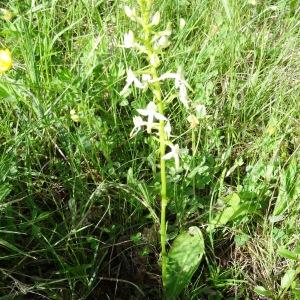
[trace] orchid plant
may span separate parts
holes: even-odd
[[[167,72],[159,75],[159,68],[162,63],[161,56],[162,52],[170,46],[171,25],[169,22],[163,31],[158,31],[157,27],[160,23],[160,12],[152,13],[153,5],[154,0],[137,0],[138,6],[137,8],[124,7],[125,15],[132,21],[141,26],[141,34],[136,36],[132,30],[125,33],[122,47],[134,49],[146,58],[148,65],[142,71],[138,70],[133,70],[129,67],[127,70],[126,84],[119,94],[124,97],[129,96],[132,86],[143,91],[150,90],[153,97],[146,107],[137,109],[138,115],[133,117],[134,126],[130,134],[131,138],[144,131],[148,134],[153,134],[158,136],[159,145],[161,192],[161,205],[160,228],[162,281],[164,290],[166,289],[167,279],[167,260],[168,260],[166,248],[167,241],[166,208],[168,203],[167,188],[167,177],[166,160],[174,160],[175,170],[179,170],[180,166],[180,158],[182,151],[179,146],[172,141],[172,128],[171,123],[168,117],[165,113],[169,98],[165,97],[166,93],[163,92],[161,83],[166,80],[173,80],[176,91],[176,97],[186,110],[190,110],[190,100],[188,96],[189,85],[183,76],[182,70],[180,68],[175,72]],[[198,125],[198,120],[194,115],[190,114],[189,120],[193,128]],[[167,147],[172,151],[166,153]],[[184,27],[182,19],[180,23]]]

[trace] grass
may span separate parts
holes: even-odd
[[[0,175],[0,299],[160,299],[159,245],[156,226],[159,213],[159,185],[155,146],[150,138],[141,135],[129,140],[135,109],[146,106],[147,96],[136,90],[127,100],[119,95],[124,85],[126,66],[143,67],[143,61],[135,53],[121,48],[123,34],[133,26],[124,15],[121,1],[25,1],[9,0],[1,5],[16,14],[11,21],[1,20],[1,48],[8,48],[13,52],[14,68],[0,78]],[[181,299],[263,299],[255,293],[255,286],[261,286],[272,293],[264,299],[299,299],[299,280],[282,292],[282,277],[297,263],[277,253],[282,248],[299,253],[299,229],[300,224],[299,181],[300,110],[299,1],[254,1],[222,0],[218,1],[168,0],[155,3],[162,14],[162,30],[169,19],[173,24],[172,43],[163,56],[163,72],[183,66],[186,78],[193,90],[189,97],[206,105],[209,117],[201,122],[197,132],[196,154],[185,162],[186,172],[169,178],[168,193],[173,196],[168,208],[168,238],[170,243],[179,231],[192,225],[200,226],[205,236],[206,255]],[[212,230],[207,230],[236,194],[247,209],[235,218],[229,218]],[[171,104],[173,130],[179,134],[187,130],[186,112],[175,99]],[[191,165],[206,167],[194,177],[195,191],[191,180],[187,177]],[[184,147],[191,147],[191,138],[185,134],[178,142]],[[70,113],[74,108],[81,122],[73,122]],[[178,26],[180,17],[186,19],[186,25],[181,31]],[[284,208],[277,214],[273,213],[278,205]]]

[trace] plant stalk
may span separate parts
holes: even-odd
[[[167,271],[167,256],[166,245],[167,239],[166,230],[166,209],[168,200],[167,199],[167,187],[166,164],[163,158],[165,154],[166,148],[166,143],[167,139],[164,127],[165,127],[165,121],[160,120],[159,125],[159,133],[160,155],[161,195],[161,208],[160,229],[161,251],[161,261],[162,279],[163,291],[165,292],[166,287]],[[154,48],[153,50],[150,37],[149,18],[151,9],[152,1],[150,0],[146,1],[140,0],[141,10],[143,17],[144,44],[146,45],[149,63],[150,61],[151,55],[155,53]],[[150,72],[154,82],[152,86],[152,90],[154,97],[154,102],[157,104],[159,113],[164,115],[164,106],[162,97],[160,84],[158,78],[156,66],[152,65],[150,69]]]

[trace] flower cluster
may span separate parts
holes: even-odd
[[[171,23],[167,24],[165,30],[157,31],[154,29],[160,22],[160,12],[156,12],[151,16],[142,11],[140,16],[135,8],[131,8],[125,5],[124,10],[126,16],[133,21],[141,25],[143,34],[142,36],[135,36],[134,32],[130,30],[124,35],[122,47],[127,49],[131,48],[136,50],[146,56],[149,63],[149,67],[142,71],[134,71],[129,67],[127,70],[126,84],[120,93],[121,96],[125,97],[129,95],[133,86],[144,91],[148,89],[152,90],[154,97],[153,101],[150,101],[145,108],[137,109],[138,115],[133,118],[134,126],[130,134],[130,138],[136,136],[138,132],[145,129],[148,134],[157,134],[160,138],[160,143],[163,143],[164,147],[168,146],[172,150],[166,154],[162,155],[161,159],[164,160],[174,159],[176,171],[179,169],[179,157],[182,152],[178,144],[174,145],[170,140],[171,136],[171,124],[168,118],[164,114],[163,106],[165,105],[163,97],[157,97],[157,94],[161,95],[160,87],[159,83],[168,80],[173,80],[176,91],[175,95],[186,110],[190,109],[190,100],[188,97],[188,90],[191,89],[184,77],[181,68],[178,68],[177,72],[167,72],[161,75],[157,75],[157,69],[160,65],[161,61],[160,56],[163,50],[170,46],[170,36],[172,32]],[[190,117],[191,127],[196,127],[199,122],[197,116]],[[180,23],[181,30],[185,25],[185,21],[181,18]]]

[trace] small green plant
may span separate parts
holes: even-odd
[[[293,296],[293,299],[300,299],[300,284],[299,280],[300,268],[299,264],[300,260],[300,251],[299,247],[293,251],[288,250],[284,246],[278,249],[277,253],[281,258],[288,259],[289,263],[285,272],[281,278],[279,287],[277,291],[273,291],[262,286],[256,286],[254,290],[258,295],[264,296],[270,299],[279,300],[286,298],[289,294]]]
[[[137,36],[130,30],[124,37],[124,47],[136,49],[139,54],[146,58],[148,64],[143,70],[134,71],[128,67],[127,74],[126,85],[120,93],[123,96],[127,96],[130,92],[130,87],[133,86],[142,90],[145,92],[149,90],[152,94],[152,99],[145,108],[137,109],[138,116],[133,117],[134,127],[130,134],[132,138],[139,132],[146,129],[147,134],[150,134],[157,143],[159,148],[161,209],[160,226],[161,260],[162,283],[165,296],[169,299],[176,299],[184,287],[188,284],[200,261],[204,252],[204,246],[201,231],[196,227],[190,227],[189,232],[180,233],[174,242],[168,256],[167,249],[167,234],[166,209],[169,201],[167,191],[168,180],[166,160],[174,160],[175,172],[179,170],[180,166],[180,157],[184,152],[179,145],[173,142],[172,129],[170,119],[166,115],[166,109],[171,100],[177,98],[186,110],[190,111],[190,101],[187,93],[189,86],[182,74],[181,68],[175,73],[169,72],[160,75],[158,70],[163,62],[160,56],[164,50],[170,46],[170,42],[169,38],[172,32],[170,22],[164,31],[157,31],[156,28],[160,22],[160,12],[152,14],[154,1],[148,0],[138,0],[138,8],[132,8],[125,6],[125,14],[133,21],[140,25],[142,29],[141,34]],[[166,80],[174,80],[175,86],[177,94],[167,97],[168,93],[164,91],[161,83]],[[188,121],[190,121],[192,129],[196,126],[198,121],[195,115],[190,114]],[[193,152],[195,152],[195,134],[192,130]],[[168,147],[171,151],[166,153]]]

